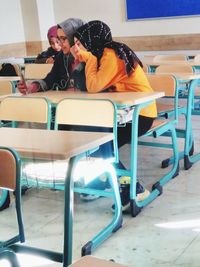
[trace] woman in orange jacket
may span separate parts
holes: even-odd
[[[96,21],[91,21],[80,27],[76,32],[74,36],[75,45],[74,49],[79,60],[80,61],[85,62],[86,86],[89,93],[96,93],[104,91],[127,92],[133,91],[136,92],[151,92],[153,91],[142,68],[143,67],[141,62],[136,55],[127,45],[113,41],[110,28],[103,22],[95,20]],[[138,136],[145,134],[151,127],[153,122],[157,115],[156,103],[154,102],[141,110],[139,118]],[[124,127],[118,127],[118,145],[120,147],[131,141],[131,126],[129,123]],[[141,201],[149,195],[149,191],[144,188],[138,181],[136,190],[137,194],[137,200]],[[129,206],[129,190],[122,190],[121,192],[122,204],[125,211]],[[125,167],[121,163],[121,168]]]

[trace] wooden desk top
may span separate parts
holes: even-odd
[[[103,93],[99,93],[91,94],[93,93],[81,92],[55,91],[49,90],[51,91],[41,92],[30,94],[27,96],[45,97],[49,99],[52,103],[56,104],[64,98],[82,98],[103,99],[109,99],[113,101],[117,104],[124,105],[136,105],[159,98],[164,96],[164,92],[152,92],[148,93],[144,92],[121,92]]]
[[[1,80],[4,81],[2,80],[11,81],[19,81],[20,79],[20,77],[18,76],[0,76],[0,82]]]
[[[200,66],[200,62],[192,60],[187,61],[173,60],[169,61],[171,60],[164,60],[160,61],[160,60],[147,59],[143,59],[143,61],[141,61],[147,65],[151,66],[168,65],[188,65],[196,67],[194,66]]]
[[[20,128],[0,128],[0,146],[4,146],[13,148],[19,153],[21,157],[30,158],[42,159],[55,160],[64,159],[66,160],[70,158],[86,151],[92,149],[113,139],[113,133],[91,132],[65,131],[55,130],[24,129]]]
[[[0,102],[5,98],[11,96],[22,96],[22,94],[20,93],[13,93],[11,94],[4,94],[0,95]]]
[[[181,81],[182,80],[186,81],[185,80],[191,81],[190,80],[200,79],[200,72],[199,74],[193,73],[195,74],[185,73],[176,73],[174,72],[170,73],[164,72],[166,73],[146,73],[149,75],[172,75],[176,77],[177,79]]]

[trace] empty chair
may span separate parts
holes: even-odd
[[[194,74],[195,72],[195,68],[194,68],[190,65],[186,63],[184,64],[169,64],[171,65],[166,64],[158,66],[155,71],[156,74],[162,74],[166,73],[169,74],[174,74],[174,75],[182,73],[185,74]],[[179,91],[179,98],[187,98],[188,94],[188,85],[183,82],[182,84],[180,81],[177,87]]]
[[[160,74],[158,73],[157,75],[149,73],[146,75],[150,84],[154,91],[163,91],[165,92],[165,96],[173,96],[174,98],[176,91],[176,78],[171,74]]]
[[[178,175],[179,171],[179,167],[178,148],[175,127],[177,123],[177,113],[176,111],[177,107],[175,103],[173,103],[172,106],[162,108],[162,110],[158,110],[159,113],[150,130],[139,138],[139,145],[151,146],[156,148],[160,147],[167,150],[170,148],[172,153],[173,159],[173,165],[167,171],[164,175],[162,173],[160,178],[153,184],[151,194],[143,201],[138,204],[134,198],[133,199],[133,195],[130,191],[131,210],[132,216],[136,216],[140,212],[141,208],[149,203],[159,195],[162,194],[163,186],[174,177]],[[163,79],[158,75],[152,74],[146,74],[149,81],[152,87],[156,91],[164,91],[168,95],[173,96],[176,92],[176,79],[171,75],[162,75]],[[167,143],[161,138],[155,142],[151,139],[149,140],[143,137],[151,137],[158,138],[162,136],[167,136],[171,139]],[[134,151],[135,147],[133,146],[137,146],[137,138],[138,137],[134,136],[131,149]],[[133,171],[134,169],[134,162],[131,162]],[[137,118],[133,117],[133,121],[135,122]],[[168,111],[171,116],[165,116],[168,115]]]
[[[186,63],[187,64],[172,64],[168,65],[168,64],[165,65],[161,65],[156,68],[155,73],[158,74],[163,74],[165,73],[170,74],[174,74],[174,75],[182,73],[191,74],[195,73],[195,69],[190,65]],[[179,97],[186,98],[187,98],[188,92],[187,84],[179,82],[178,88],[179,92]]]
[[[74,191],[80,193],[92,195],[103,196],[112,198],[116,207],[115,212],[109,225],[103,229],[93,238],[87,244],[82,247],[82,256],[90,253],[114,232],[118,230],[122,225],[121,202],[116,174],[113,165],[109,162],[118,161],[117,137],[117,122],[116,107],[114,103],[109,100],[81,99],[66,99],[61,100],[58,104],[57,103],[55,121],[55,130],[58,130],[58,124],[66,125],[94,127],[96,126],[101,127],[109,127],[114,134],[113,147],[114,156],[107,160],[100,158],[93,158],[92,153],[98,149],[98,147],[92,151],[88,151],[82,155],[79,160],[77,159],[76,167],[73,172],[73,181],[78,181],[75,185]],[[52,185],[57,189],[64,190],[64,182],[66,178],[66,173],[68,166],[68,162],[64,161],[57,161],[52,163],[48,162],[43,162],[39,165],[28,165],[25,171],[27,176],[34,178],[37,176],[38,181],[51,178],[53,177]],[[103,190],[93,189],[86,186],[88,182],[98,178],[100,176],[108,177],[107,178],[111,187],[111,191],[107,192]],[[82,186],[78,182],[83,181],[84,185]]]
[[[15,196],[14,201],[16,202],[15,209],[16,207],[16,211],[18,226],[18,233],[13,237],[5,241],[0,241],[0,247],[6,247],[17,242],[23,242],[25,241],[23,224],[21,206],[21,161],[17,153],[13,150],[9,148],[1,147],[0,148],[0,189],[8,190],[11,191],[15,191]],[[3,216],[3,213],[0,215]]]
[[[1,101],[0,110],[0,120],[6,120],[16,122],[22,122],[39,123],[46,124],[48,129],[50,129],[51,121],[51,105],[49,101],[45,98],[39,97],[32,97],[18,96],[20,97],[14,96],[10,96],[5,98]]]
[[[163,116],[166,118],[171,118],[171,117],[176,121],[178,122],[178,117],[181,113],[185,115],[186,111],[186,106],[182,105],[179,104],[179,89],[177,79],[171,74],[155,74],[157,75],[151,74],[147,74],[147,77],[150,84],[154,91],[164,91],[165,93],[165,98],[159,99],[157,101],[158,116]]]
[[[157,55],[152,59],[156,62],[157,61],[187,61],[187,56],[185,55],[180,55],[182,54],[178,55],[174,54],[175,55]]]
[[[179,101],[182,97],[182,89],[185,93],[184,87],[179,83],[174,75],[170,74],[161,74],[159,73],[155,75],[147,74],[147,77],[152,87],[155,91],[159,91],[163,90],[166,97],[161,100],[157,100],[157,107],[159,116],[163,116],[166,118],[172,118],[178,122],[179,116],[183,115],[187,122],[187,105],[185,101]],[[193,141],[192,130],[188,133],[186,131],[186,126],[184,129],[183,127],[179,128],[177,123],[176,129],[177,137],[184,139],[185,146],[187,141],[186,136],[190,135],[190,153],[192,154],[194,149],[194,145]],[[173,161],[172,157],[169,159],[163,160],[162,167],[168,167]],[[184,166],[187,170],[187,163],[188,162],[184,161]],[[187,66],[189,70],[191,71],[191,66]],[[168,67],[168,65],[163,65],[163,67]],[[181,152],[179,156],[181,159]]]
[[[0,97],[1,95],[5,95],[12,94],[13,92],[13,85],[11,81],[5,80],[0,80]]]
[[[10,124],[4,122],[6,121],[10,121],[12,127],[18,127],[19,123],[23,123],[23,127],[36,127],[33,123],[37,123],[37,128],[43,125],[45,128],[50,129],[51,123],[51,107],[50,103],[46,98],[38,97],[28,97],[22,96],[18,97],[14,96],[10,96],[5,98],[1,101],[0,108],[0,118],[1,122],[0,126],[10,126]],[[8,197],[6,194],[5,190],[3,190],[0,200],[0,209],[7,205]],[[23,184],[26,188],[29,182],[27,177],[23,170]],[[23,162],[23,169],[26,167],[25,160]],[[33,182],[36,184],[36,181]]]
[[[92,127],[103,127],[110,128],[114,135],[113,144],[113,152],[114,157],[107,160],[100,158],[92,158],[92,153],[95,151],[88,151],[89,158],[83,155],[83,159],[77,163],[77,166],[74,172],[74,180],[87,177],[91,180],[95,179],[103,174],[107,177],[112,190],[111,192],[106,192],[102,190],[93,189],[85,187],[79,187],[75,186],[75,192],[109,197],[113,198],[116,208],[112,222],[82,248],[82,255],[86,255],[92,251],[103,241],[110,235],[121,227],[122,222],[121,213],[121,203],[117,179],[115,172],[112,171],[113,167],[109,162],[118,162],[117,130],[117,109],[115,104],[111,100],[85,99],[69,99],[65,98],[59,102],[56,109],[55,124],[55,129],[58,129],[58,125],[61,124]],[[85,162],[87,168],[82,169],[82,163]]]
[[[161,101],[159,98],[157,101],[157,105],[158,113],[160,116],[164,116],[166,118],[171,117],[172,113],[174,116],[174,120],[175,118],[178,122],[178,94],[177,81],[175,77],[173,75],[169,74],[156,74],[158,75],[151,74],[147,74],[147,77],[150,84],[154,91],[164,91],[165,93],[165,97],[169,97],[173,100],[169,103],[168,99],[164,98],[165,102],[162,97]]]
[[[164,64],[157,67],[155,71],[156,74],[161,73],[161,74],[164,73],[170,73],[174,74],[175,73],[186,73],[193,74],[194,72],[194,71],[193,67],[189,65],[186,63],[184,64]]]
[[[87,126],[96,127],[102,127],[111,128],[115,138],[113,142],[114,156],[113,161],[118,161],[118,153],[116,135],[117,137],[117,108],[113,102],[107,99],[106,100],[98,99],[73,99],[67,98],[60,101],[57,106],[56,109],[55,125],[55,129],[58,129],[58,124],[67,125]],[[98,115],[101,114],[101,116]]]
[[[41,79],[45,78],[47,74],[51,71],[53,64],[25,64],[25,75],[24,73],[25,79]]]

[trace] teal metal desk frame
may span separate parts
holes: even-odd
[[[17,253],[18,252],[29,253],[41,256],[57,262],[63,263],[63,266],[68,266],[72,261],[72,252],[73,218],[73,172],[76,164],[89,150],[81,153],[76,151],[76,155],[69,158],[69,165],[65,181],[65,185],[64,190],[65,190],[64,219],[64,241],[63,252],[57,252],[49,250],[18,244],[12,244],[7,247]],[[111,229],[118,229],[122,222],[121,206],[121,202],[119,200],[115,203],[118,206],[111,222],[111,223],[98,234],[101,238],[101,243],[107,238],[110,233]],[[98,134],[98,137],[92,137],[91,143],[97,140],[99,145],[100,145],[111,140],[112,133],[88,133],[93,135]],[[3,129],[2,127],[2,131],[10,131],[14,130],[23,132],[26,129]],[[104,136],[104,143],[102,140],[98,140],[100,136]],[[92,151],[96,145],[89,144]],[[11,143],[9,142],[11,146],[15,146],[15,143]],[[26,130],[29,131],[33,131],[37,132],[39,130]],[[49,131],[54,135],[55,131]],[[82,151],[85,149],[82,143]],[[115,185],[118,189],[117,180]],[[45,132],[48,130],[40,130]],[[5,139],[6,145],[8,143]],[[16,148],[18,147],[16,143]],[[81,134],[83,135],[83,131]],[[117,198],[120,199],[120,197]]]

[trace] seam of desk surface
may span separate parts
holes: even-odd
[[[1,146],[11,147],[17,151],[18,151],[21,157],[42,159],[55,160],[67,160],[72,157],[76,156],[89,150],[97,147],[109,141],[113,140],[114,136],[113,133],[93,132],[66,131],[58,131],[42,129],[7,128],[0,128],[0,132]]]
[[[45,92],[40,92],[28,95],[29,96],[44,97],[48,98],[51,102],[56,104],[57,103],[64,98],[81,98],[102,99],[108,99],[113,101],[117,104],[132,105],[136,105],[159,98],[164,96],[164,92],[123,92],[103,93],[97,93],[93,94],[82,92],[77,92],[57,91],[50,90]]]

